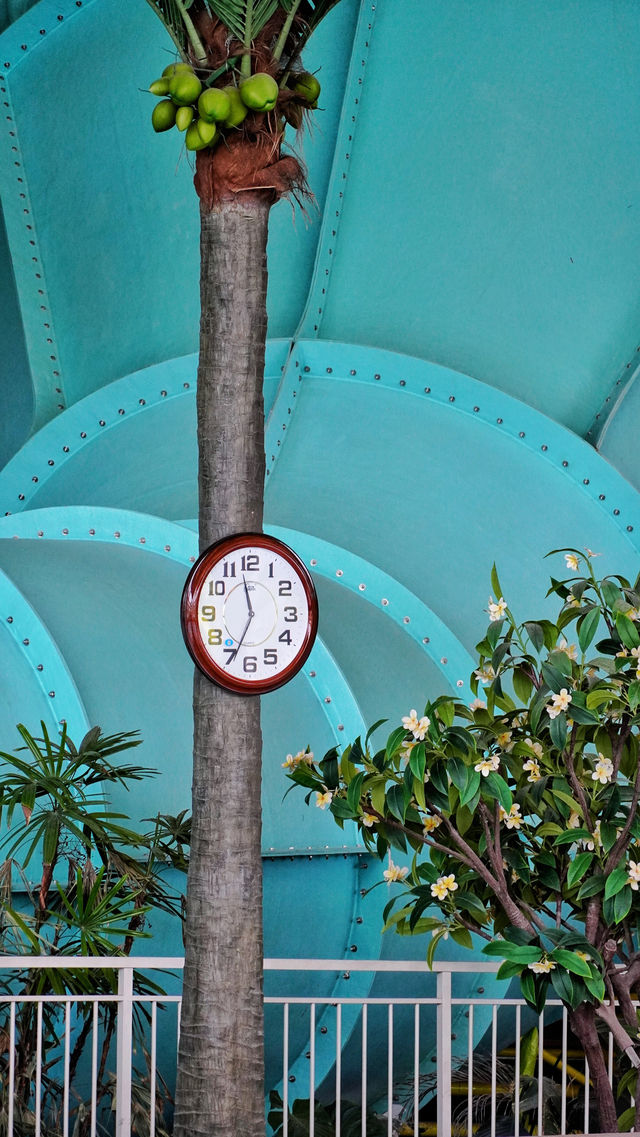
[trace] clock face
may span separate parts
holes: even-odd
[[[181,609],[182,630],[187,647],[200,670],[219,685],[238,693],[260,694],[281,686],[296,674],[308,656],[317,632],[318,608],[314,585],[302,561],[283,542],[264,534],[240,534],[226,538],[207,549],[194,565],[184,587]]]

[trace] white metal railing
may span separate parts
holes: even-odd
[[[580,1125],[589,1134],[589,1071],[585,1060],[570,1053],[567,1014],[558,1000],[550,1000],[536,1023],[522,999],[486,995],[483,985],[497,971],[497,962],[436,962],[432,973],[422,961],[265,959],[267,1058],[278,1071],[276,1080],[282,1101],[282,1134],[288,1137],[288,1112],[295,1098],[309,1099],[309,1135],[314,1137],[316,1096],[339,1103],[347,1096],[361,1105],[361,1137],[367,1137],[367,1100],[385,1119],[387,1137],[394,1137],[403,1118],[406,1132],[420,1137],[419,1109],[430,1101],[438,1137],[471,1137],[477,1130],[477,1099],[487,1101],[479,1131],[492,1137],[505,1132],[500,1115],[510,1118],[509,1137],[520,1137],[522,1110],[543,1134],[549,1085],[544,1079],[549,1021],[555,1017],[558,1109],[554,1130],[566,1131],[568,1104],[582,1095]],[[173,1081],[179,1031],[180,995],[134,991],[134,972],[181,972],[182,957],[6,957],[0,957],[0,977],[16,969],[100,969],[117,973],[117,990],[111,994],[0,994],[0,1012],[4,1017],[2,1108],[6,1114],[6,1137],[13,1137],[16,1126],[17,1068],[23,1010],[31,1004],[35,1012],[35,1070],[29,1090],[34,1137],[46,1137],[52,1130],[42,1108],[47,1074],[55,1068],[63,1098],[56,1103],[56,1133],[69,1137],[80,1107],[93,1137],[100,1129],[98,1079],[105,1074],[105,1042],[100,1033],[100,1017],[109,1003],[115,1004],[114,1057],[115,1102],[111,1111],[117,1137],[131,1137],[132,1111],[141,1108],[135,1093],[134,1016],[144,1010],[147,1047],[145,1077],[148,1137],[156,1137],[156,1107],[160,1074]],[[525,1101],[533,1086],[520,1077],[521,1035],[534,1022],[538,1029],[535,1102]],[[80,1021],[85,1033],[81,1086],[78,1091],[71,1076],[71,1055],[77,1053]],[[46,1035],[46,1024],[54,1006],[59,1011],[54,1046]],[[385,981],[395,982],[405,975],[408,994],[384,993]],[[341,1137],[341,1111],[335,1108],[335,1136]],[[507,1075],[500,1052],[511,1043]],[[609,1074],[613,1077],[613,1040],[609,1038]],[[350,978],[359,989],[352,994],[343,993]],[[300,971],[306,975],[305,992],[300,994]],[[268,993],[273,982],[283,990]],[[483,1060],[476,1049],[482,1037]]]

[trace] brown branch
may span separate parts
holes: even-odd
[[[637,810],[640,799],[640,764],[639,762],[636,777],[632,799],[628,815],[620,834],[610,852],[604,868],[604,874],[607,878],[615,868],[626,850],[626,845],[630,830],[636,815]]]
[[[577,736],[578,724],[574,723],[571,734],[569,747],[568,751],[565,751],[568,775],[571,786],[582,810],[585,823],[591,828],[591,817],[585,791],[576,774],[574,763],[574,753]]]

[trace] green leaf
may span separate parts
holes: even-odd
[[[533,684],[527,673],[522,668],[515,668],[512,675],[514,691],[521,703],[528,704],[529,699],[533,688]]]
[[[569,975],[566,971],[559,969],[554,969],[550,974],[551,984],[559,998],[564,1001],[567,1005],[571,1006],[573,1001],[574,991],[573,984]]]
[[[577,899],[581,900],[597,894],[603,890],[604,886],[604,877],[602,873],[596,873],[581,885],[580,889],[577,895]]]
[[[565,713],[561,712],[554,718],[549,721],[549,729],[552,741],[558,750],[563,751],[566,742],[567,732],[567,722]]]
[[[543,662],[541,666],[542,675],[547,685],[553,693],[558,693],[567,686],[566,678],[559,668],[548,662]]]
[[[640,646],[640,637],[637,629],[633,621],[621,613],[616,613],[615,620],[616,629],[623,644],[630,649]]]
[[[483,949],[483,953],[487,955],[509,960],[511,962],[527,965],[540,959],[541,953],[541,949],[535,945],[521,945],[513,944],[506,940],[496,940],[486,945]]]
[[[584,615],[580,617],[576,625],[579,644],[582,652],[586,652],[589,646],[595,637],[601,618],[601,613],[599,607],[594,607]]]
[[[339,781],[338,753],[337,748],[332,748],[324,757],[318,765],[322,774],[324,785],[331,791],[337,788]]]
[[[399,727],[392,731],[388,738],[385,751],[386,762],[390,761],[398,749],[404,742],[409,732],[403,727]]]
[[[640,702],[640,681],[635,680],[630,684],[628,693],[630,709],[635,712]]]
[[[536,651],[539,653],[544,646],[544,634],[543,629],[538,622],[525,622],[524,627]]]
[[[569,866],[567,876],[567,883],[569,888],[572,888],[575,884],[581,880],[593,862],[594,856],[594,852],[583,852],[576,856]]]
[[[482,778],[482,790],[490,795],[494,800],[498,800],[507,813],[509,812],[513,803],[513,798],[510,790],[507,784],[501,776],[496,771],[491,771],[487,776]]]
[[[479,789],[482,779],[481,775],[471,767],[468,770],[468,778],[466,786],[460,792],[460,802],[461,806],[466,806],[472,801]]]
[[[446,727],[452,727],[455,717],[455,706],[453,700],[445,700],[438,704],[437,713]]]
[[[597,975],[592,974],[588,977],[584,976],[584,983],[590,993],[598,1003],[602,1002],[604,1000],[606,991],[604,982],[601,975],[597,974]]]
[[[495,596],[495,601],[498,602],[503,596],[502,590],[497,571],[496,564],[493,563],[490,576],[492,589]]]
[[[591,977],[591,970],[587,962],[574,952],[561,948],[555,948],[549,957],[568,970],[578,975],[586,977]]]
[[[592,840],[592,835],[587,828],[578,828],[567,831],[564,831],[556,837],[553,843],[555,846],[570,845],[580,840]]]
[[[387,791],[386,798],[387,808],[391,814],[404,824],[406,813],[406,800],[403,786],[395,784]]]
[[[496,979],[501,980],[505,980],[510,979],[520,974],[522,970],[522,965],[516,962],[505,960],[500,966],[496,974]]]
[[[604,898],[608,899],[618,894],[628,883],[628,870],[624,867],[617,867],[606,879]]]
[[[347,803],[352,813],[358,812],[357,811],[362,793],[362,786],[364,779],[364,773],[360,771],[352,780],[349,785],[347,793]]]
[[[614,911],[614,919],[616,923],[621,923],[627,916],[631,908],[633,897],[633,890],[628,886],[615,895],[613,899]]]

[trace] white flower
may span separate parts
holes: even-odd
[[[474,766],[474,771],[482,774],[482,776],[486,777],[493,771],[498,771],[500,763],[498,755],[493,755],[482,759],[479,763]]]
[[[638,891],[640,882],[640,863],[635,862],[630,860],[628,866],[628,876],[627,881],[633,891]]]
[[[392,882],[399,882],[403,880],[409,872],[408,867],[404,866],[401,867],[394,864],[390,857],[389,862],[389,868],[383,871],[383,876],[388,885]]]
[[[537,760],[532,758],[527,760],[523,765],[523,771],[528,771],[529,773],[528,782],[533,783],[537,782],[541,777],[540,767]]]
[[[593,781],[599,781],[603,786],[612,780],[613,773],[613,765],[612,761],[604,757],[602,754],[598,753],[598,761],[591,776]]]
[[[430,723],[430,719],[426,715],[419,719],[416,710],[412,709],[409,715],[402,718],[402,724],[405,729],[412,732],[416,740],[424,740]]]
[[[502,620],[506,614],[507,608],[507,603],[502,597],[495,603],[490,595],[488,603],[488,611],[490,622],[496,622]]]
[[[562,688],[560,692],[552,695],[552,704],[545,707],[550,718],[553,719],[562,712],[566,711],[572,700],[572,696],[568,692],[567,688]]]
[[[574,661],[577,660],[577,648],[576,644],[569,644],[565,638],[562,638],[558,644],[556,650],[561,651],[568,656],[570,660]]]
[[[326,791],[322,793],[316,791],[316,807],[320,808],[324,810],[326,806],[330,804],[332,800],[333,796],[332,792]]]
[[[472,711],[472,712],[477,710],[486,709],[487,705],[486,701],[479,698],[475,698],[469,705],[469,707]]]
[[[539,741],[530,738],[526,738],[524,741],[526,745],[530,748],[537,759],[542,759],[544,755],[544,751],[542,745]]]
[[[495,677],[495,671],[491,664],[485,664],[482,668],[476,670],[474,674],[477,680],[485,685],[491,683]]]
[[[370,828],[378,822],[378,818],[371,814],[365,811],[362,816],[361,821],[362,825],[368,828]]]
[[[512,731],[507,730],[497,736],[496,742],[505,753],[510,753],[512,751],[515,744],[512,740]]]
[[[528,968],[537,974],[547,974],[556,967],[555,962],[545,957],[543,959],[537,962],[528,963]]]
[[[302,763],[309,765],[313,764],[314,756],[310,750],[301,751],[295,755],[287,754],[285,762],[282,763],[282,767],[288,769],[294,769]]]
[[[584,848],[590,851],[594,851],[596,847],[602,847],[602,842],[600,830],[600,818],[595,823],[592,839],[584,839],[580,841],[580,845]]]
[[[519,829],[523,822],[520,806],[514,802],[508,814],[501,805],[499,808],[499,820],[504,821],[507,829]]]
[[[589,558],[593,558],[602,555],[601,553],[597,553],[592,550],[588,548],[585,548],[586,553]]]
[[[579,558],[574,554],[565,554],[565,560],[567,568],[573,571],[578,571],[579,567]]]
[[[454,874],[450,874],[452,875],[439,877],[435,883],[431,884],[431,893],[433,897],[442,900],[446,898],[449,892],[453,892],[458,888],[458,884],[456,883]]]
[[[414,738],[411,740],[406,740],[403,744],[399,755],[401,759],[408,761],[415,746],[418,745],[418,740]]]
[[[581,822],[579,814],[575,811],[571,810],[570,814],[566,824],[568,829],[578,828],[581,826]]]
[[[433,815],[429,815],[423,819],[423,828],[425,833],[428,834],[437,828],[441,823],[441,819]]]

